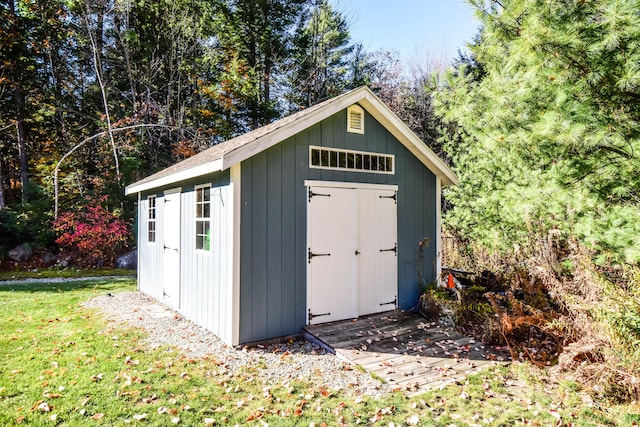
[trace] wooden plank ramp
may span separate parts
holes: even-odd
[[[395,310],[361,317],[360,318],[306,326],[304,332],[307,339],[317,342],[349,363],[359,365],[370,373],[383,379],[397,390],[401,390],[411,396],[436,388],[442,387],[460,380],[489,366],[508,363],[510,359],[508,352],[484,344],[457,332],[452,328],[443,326],[436,322],[429,322],[418,313]]]

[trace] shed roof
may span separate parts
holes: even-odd
[[[125,194],[131,194],[156,188],[184,180],[227,169],[234,165],[279,143],[307,128],[356,103],[360,105],[379,122],[427,167],[437,176],[441,178],[442,186],[457,184],[457,177],[445,162],[440,158],[366,86],[356,89],[234,138],[214,146],[130,185],[126,187]]]

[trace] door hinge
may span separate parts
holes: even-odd
[[[331,314],[332,313],[316,314],[312,314],[311,309],[308,309],[308,321],[310,324],[312,320],[317,317],[330,316]]]
[[[395,307],[397,303],[397,296],[395,296],[393,301],[388,302],[384,303],[381,303],[379,304],[380,306],[389,305],[393,304],[394,306]]]
[[[312,191],[311,187],[309,187],[308,192],[308,200],[311,201],[311,198],[315,196],[331,197],[331,194],[315,193]]]
[[[166,245],[164,245],[164,249],[167,250],[172,250],[178,252],[180,251],[176,248],[172,248]]]
[[[380,249],[380,252],[392,251],[393,252],[397,255],[397,243],[395,243],[393,248],[385,249]]]
[[[395,193],[391,196],[385,196],[381,195],[378,197],[382,199],[385,198],[393,199],[395,204],[397,204],[397,192],[393,192]]]
[[[308,263],[310,263],[312,258],[314,257],[321,256],[329,256],[332,254],[328,253],[320,254],[312,253],[311,249],[309,247],[308,250]]]

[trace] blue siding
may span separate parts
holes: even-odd
[[[404,309],[416,308],[419,294],[416,265],[418,242],[426,236],[432,241],[425,251],[423,268],[426,281],[434,278],[436,230],[436,177],[380,124],[370,114],[365,115],[365,135],[346,132],[346,112],[343,111],[303,131],[283,142],[243,162],[241,166],[242,176],[241,249],[240,342],[247,342],[298,333],[306,321],[306,191],[304,180],[314,180],[398,185],[398,268],[399,306]],[[309,145],[324,146],[394,154],[396,163],[394,175],[309,169]]]

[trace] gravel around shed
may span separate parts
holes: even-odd
[[[378,397],[390,391],[390,387],[373,378],[368,374],[354,368],[318,345],[304,341],[296,341],[280,344],[271,344],[255,348],[244,348],[237,350],[225,344],[214,334],[190,321],[177,312],[166,307],[150,297],[139,292],[100,295],[85,302],[82,307],[97,309],[111,322],[121,322],[146,331],[147,335],[144,343],[151,348],[166,346],[174,347],[189,358],[214,357],[224,363],[223,367],[232,375],[243,367],[258,367],[259,375],[266,385],[273,385],[292,380],[309,380],[329,389],[340,390],[352,395],[369,395]]]

